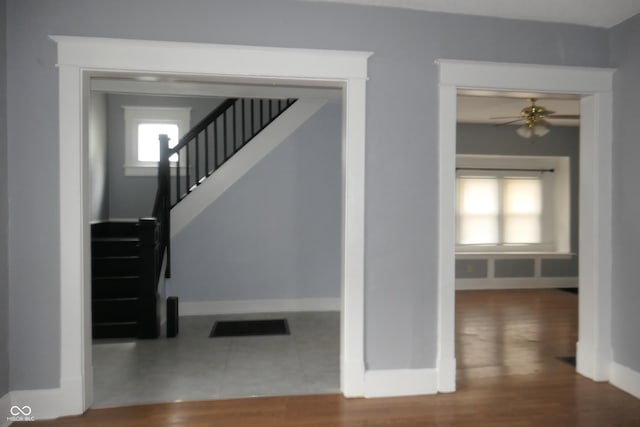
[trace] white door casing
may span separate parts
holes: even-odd
[[[342,158],[342,255],[341,374],[341,391],[346,396],[363,396],[364,388],[364,202],[365,90],[369,52],[294,49],[80,37],[52,36],[58,47],[59,89],[60,201],[60,284],[61,342],[60,390],[44,413],[51,417],[82,413],[92,404],[91,328],[89,292],[90,281],[89,182],[86,139],[86,104],[89,91],[89,77],[94,73],[132,75],[177,75],[194,80],[201,77],[210,80],[221,79],[238,83],[257,82],[273,84],[297,84],[342,88],[343,97]]]
[[[580,160],[579,267],[579,340],[577,350],[577,371],[584,376],[599,381],[608,380],[611,357],[611,259],[612,91],[612,69],[446,60],[439,60],[440,75],[439,84],[439,245],[438,278],[439,289],[438,312],[438,348],[437,367],[439,392],[455,391],[455,372],[456,366],[454,340],[455,330],[455,183],[456,126],[456,97],[458,88],[576,94],[581,96]]]

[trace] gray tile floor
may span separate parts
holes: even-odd
[[[198,316],[180,317],[178,338],[133,341],[125,340],[96,340],[93,344],[94,391],[94,407],[109,407],[145,403],[277,395],[332,393],[339,392],[339,354],[340,316],[338,312],[309,312],[242,315]],[[215,320],[266,319],[287,318],[292,335],[222,338],[207,338]]]

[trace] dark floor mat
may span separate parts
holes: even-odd
[[[267,320],[250,320],[228,321],[216,321],[208,337],[229,337],[252,336],[281,335],[290,335],[288,323],[286,319],[269,319]]]
[[[567,356],[563,357],[558,357],[559,360],[568,364],[575,367],[576,365],[576,357],[574,356]]]

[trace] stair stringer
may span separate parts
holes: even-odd
[[[171,238],[176,235],[205,209],[210,205],[238,180],[281,143],[327,103],[327,99],[299,99],[286,110],[275,120],[265,128],[245,146],[216,170],[213,175],[207,178],[184,199],[171,210]]]

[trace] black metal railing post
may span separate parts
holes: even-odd
[[[274,106],[275,112],[272,108],[272,101],[263,99],[242,99],[239,103],[237,98],[228,98],[183,136],[175,146],[169,149],[166,155],[162,154],[162,160],[178,153],[181,156],[176,168],[175,185],[175,195],[168,183],[169,209],[176,205],[190,193],[218,168],[223,164],[295,102],[295,99],[276,100]],[[206,157],[204,170],[201,174],[200,145],[203,141],[205,145],[204,152]],[[210,150],[213,154],[212,166],[207,165]],[[183,189],[181,183],[181,176],[184,172],[185,184]],[[191,157],[195,158],[195,167],[191,170]],[[209,126],[212,134],[209,138]],[[189,151],[195,149],[195,154]],[[182,167],[186,168],[183,173]]]
[[[158,271],[160,267],[158,263],[158,254],[159,250],[158,245],[158,221],[154,218],[140,218],[139,224],[140,254],[141,258],[140,285],[138,291],[138,327],[137,336],[144,339],[155,338],[159,338],[160,326],[160,319],[158,307],[157,287],[158,279]]]
[[[153,214],[160,222],[160,252],[159,256],[163,257],[163,252],[166,253],[166,264],[165,277],[169,278],[171,274],[171,255],[170,232],[170,174],[171,176],[170,167],[169,138],[166,134],[159,135],[160,147],[160,159],[158,169],[158,185],[156,201],[159,205],[156,210],[155,205]],[[176,173],[180,173],[179,167]]]

